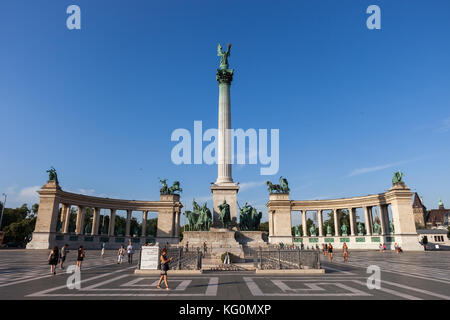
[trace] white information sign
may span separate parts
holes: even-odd
[[[145,246],[141,247],[141,254],[140,269],[156,270],[158,269],[159,255],[159,247],[160,246],[157,245],[153,246]]]

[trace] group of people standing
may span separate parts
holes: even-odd
[[[123,263],[123,259],[125,255],[125,252],[128,256],[128,263],[131,264],[132,264],[133,260],[133,255],[135,250],[130,240],[129,244],[125,251],[124,245],[120,245],[122,246],[120,247],[117,254],[118,256],[117,264],[121,264]]]
[[[334,249],[331,243],[329,244],[324,244],[326,243],[322,244],[322,251],[324,256],[328,255],[330,262],[332,262],[334,253]],[[344,257],[344,262],[348,262],[348,257],[349,249],[345,242],[344,243],[342,249],[343,259]]]
[[[63,265],[69,252],[67,243],[65,245],[60,249],[56,246],[53,247],[48,257],[48,263],[50,266],[50,270],[52,275],[56,275],[56,268],[59,262],[60,268],[62,271],[65,267]],[[84,259],[85,255],[85,251],[82,246],[80,246],[77,251],[77,267],[81,270],[82,263]]]

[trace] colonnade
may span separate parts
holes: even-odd
[[[268,209],[269,231],[269,242],[274,244],[283,243],[292,243],[295,239],[315,245],[319,243],[333,243],[339,246],[345,242],[354,247],[360,249],[369,248],[373,249],[378,247],[379,243],[386,242],[390,243],[394,241],[400,244],[407,250],[424,250],[417,244],[417,235],[412,207],[412,194],[409,188],[403,183],[393,185],[387,192],[378,194],[358,197],[323,200],[290,200],[288,193],[273,193],[269,195]],[[302,229],[302,237],[292,235],[291,213],[301,211]],[[318,233],[313,237],[307,228],[307,214],[310,210],[317,212],[318,222]],[[342,234],[339,216],[339,212],[344,210],[349,212],[349,225],[346,234]],[[324,211],[330,211],[334,224],[334,230],[324,230]],[[358,231],[357,217],[357,208],[362,208],[364,212],[364,230]],[[378,207],[379,233],[374,232],[374,223],[372,213],[374,207]],[[390,218],[388,206],[390,208]]]
[[[61,226],[60,232],[63,234],[69,234],[70,216],[70,209],[72,205],[63,203],[62,205],[60,218]],[[86,211],[87,207],[78,205],[77,208],[78,208],[77,212],[75,234],[80,235],[85,234],[85,228],[84,224]],[[100,211],[104,208],[94,207],[92,226],[89,235],[98,235],[102,233],[99,232],[100,220]],[[107,236],[115,236],[115,229],[114,231],[116,212],[121,209],[106,209],[110,211],[109,218],[109,223],[107,231]],[[126,225],[125,236],[130,236],[131,232],[131,223],[133,210],[129,209],[122,209],[127,212],[126,217]],[[145,237],[146,235],[148,210],[142,210],[142,225],[141,236]],[[178,213],[177,217],[179,217]]]
[[[303,237],[311,233],[307,229],[307,212],[313,211],[317,212],[318,236],[323,236],[330,235],[324,230],[323,215],[324,211],[331,211],[333,215],[334,226],[333,235],[337,236],[342,235],[339,215],[339,211],[347,210],[349,214],[349,224],[350,229],[348,235],[354,236],[359,234],[356,221],[356,208],[352,207],[347,208],[316,209],[305,209],[301,210],[302,231]],[[380,224],[380,235],[390,234],[389,221],[390,223],[388,212],[388,204],[378,204]],[[373,228],[373,220],[372,211],[375,206],[365,206],[361,208],[364,210],[364,224],[365,226],[363,235],[371,235],[374,233]],[[272,228],[271,233],[269,229],[269,235],[274,233]]]
[[[40,196],[39,208],[33,238],[26,248],[49,248],[59,240],[64,241],[64,235],[70,235],[70,239],[85,239],[85,241],[93,241],[85,237],[72,237],[69,229],[70,221],[70,206],[78,206],[76,221],[75,235],[86,235],[90,232],[89,236],[99,236],[100,216],[101,209],[110,210],[109,223],[106,236],[115,237],[115,222],[118,210],[126,210],[126,216],[125,237],[130,237],[132,214],[135,210],[143,213],[141,238],[147,236],[146,232],[148,212],[157,212],[158,216],[156,240],[160,242],[178,243],[180,230],[180,217],[182,205],[178,194],[168,195],[160,194],[160,201],[144,201],[115,199],[96,197],[72,193],[63,191],[56,181],[48,181],[38,192]],[[87,208],[93,208],[92,228],[85,231],[84,222]],[[58,230],[58,216],[61,226]],[[61,214],[58,213],[61,205]]]

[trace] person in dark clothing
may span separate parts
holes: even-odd
[[[157,286],[160,290],[161,286],[160,285],[163,279],[166,286],[166,290],[170,290],[167,280],[167,272],[169,269],[169,264],[173,259],[172,257],[168,258],[167,257],[167,251],[164,247],[161,252],[161,258],[160,256],[161,262],[161,275]]]
[[[56,273],[56,267],[58,263],[59,259],[59,250],[57,246],[54,246],[50,253],[48,258],[48,262],[51,267],[51,274],[55,275]]]
[[[85,255],[85,249],[84,251],[83,246],[80,246],[77,252],[77,267],[81,270],[82,263],[84,259]]]

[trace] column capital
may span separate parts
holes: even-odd
[[[231,83],[233,79],[233,74],[234,70],[232,69],[217,69],[216,76],[216,80],[217,80],[219,84],[231,84]]]

